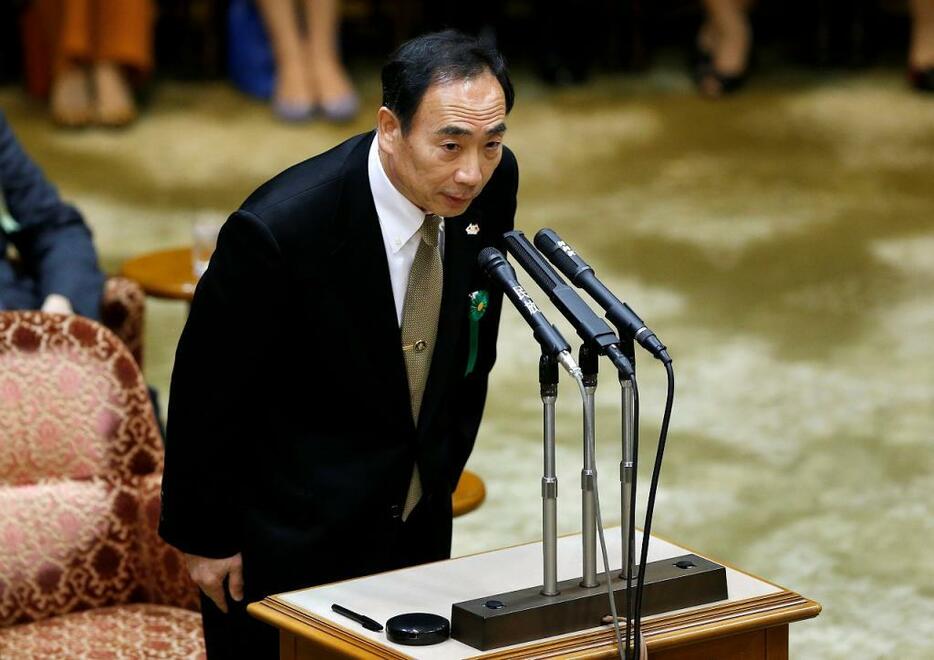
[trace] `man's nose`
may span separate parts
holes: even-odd
[[[466,156],[459,165],[454,177],[456,184],[473,187],[479,186],[482,181],[482,175],[479,164],[479,159],[475,156]]]

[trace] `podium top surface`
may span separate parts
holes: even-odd
[[[485,653],[452,639],[433,646],[413,647],[389,643],[384,632],[374,633],[331,611],[334,602],[383,623],[394,615],[410,612],[429,612],[451,619],[451,604],[542,584],[542,544],[536,542],[503,549],[271,596],[248,607],[256,617],[310,639],[328,635],[377,656],[395,658],[415,657],[434,660],[474,657],[494,658],[523,656],[510,653],[519,649],[569,646],[586,639],[615,639],[610,625],[489,651]],[[643,626],[647,640],[658,634],[672,643],[716,626],[722,635],[767,619],[773,626],[818,615],[820,605],[757,577],[726,566],[729,599],[711,604],[643,618]],[[581,547],[580,534],[558,539],[558,581],[581,576]],[[649,562],[693,552],[653,536],[649,548]],[[619,527],[605,530],[611,569],[618,573],[622,559]],[[637,549],[642,536],[637,537]]]

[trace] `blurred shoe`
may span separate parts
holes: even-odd
[[[350,92],[340,97],[327,101],[322,101],[319,106],[322,116],[331,122],[340,123],[348,122],[354,119],[358,113],[360,104],[358,96],[354,92]]]
[[[694,51],[692,59],[692,69],[696,86],[701,95],[707,98],[718,98],[736,92],[744,86],[748,77],[748,69],[738,74],[729,75],[718,72],[714,65],[712,54],[698,47]]]
[[[921,69],[909,66],[908,75],[909,82],[914,89],[923,92],[934,92],[934,67],[929,67]]]
[[[710,99],[714,99],[737,92],[745,85],[748,77],[748,71],[737,74],[729,75],[718,72],[713,65],[697,68],[695,78],[698,89],[702,96]]]
[[[277,100],[273,102],[273,112],[278,118],[284,121],[293,123],[306,121],[312,119],[315,113],[313,104],[301,102],[290,102]]]
[[[91,122],[93,116],[91,98],[90,83],[87,71],[81,67],[67,67],[53,79],[50,95],[50,110],[52,118],[59,126],[73,128],[85,126]]]
[[[276,74],[274,94],[272,100],[272,109],[275,116],[285,122],[294,123],[307,121],[313,118],[315,114],[315,102],[317,97],[314,87],[308,77],[306,63],[300,58],[291,58],[284,61]]]
[[[120,66],[115,63],[105,61],[95,65],[93,71],[93,79],[95,94],[94,118],[100,125],[108,127],[123,127],[133,122],[137,116],[137,111],[132,91]]]

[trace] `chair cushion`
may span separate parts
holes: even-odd
[[[137,484],[98,478],[83,481],[69,480],[17,487],[0,487],[0,626],[21,624],[80,610],[146,600],[144,568],[134,561],[138,556],[136,530],[141,511]]]
[[[0,629],[0,658],[15,658],[23,660],[54,658],[85,659],[130,659],[147,658],[186,659],[205,658],[201,619],[198,613],[174,607],[148,604],[136,604],[97,609],[55,617],[38,622]]]

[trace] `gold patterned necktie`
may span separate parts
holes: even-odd
[[[425,217],[420,232],[421,237],[410,272],[403,308],[401,331],[402,346],[408,379],[413,420],[417,426],[421,404],[435,346],[443,283],[443,265],[438,245],[438,233],[441,220],[439,216],[429,214]],[[413,469],[412,477],[403,510],[402,519],[406,520],[420,499],[422,492],[417,462]]]

